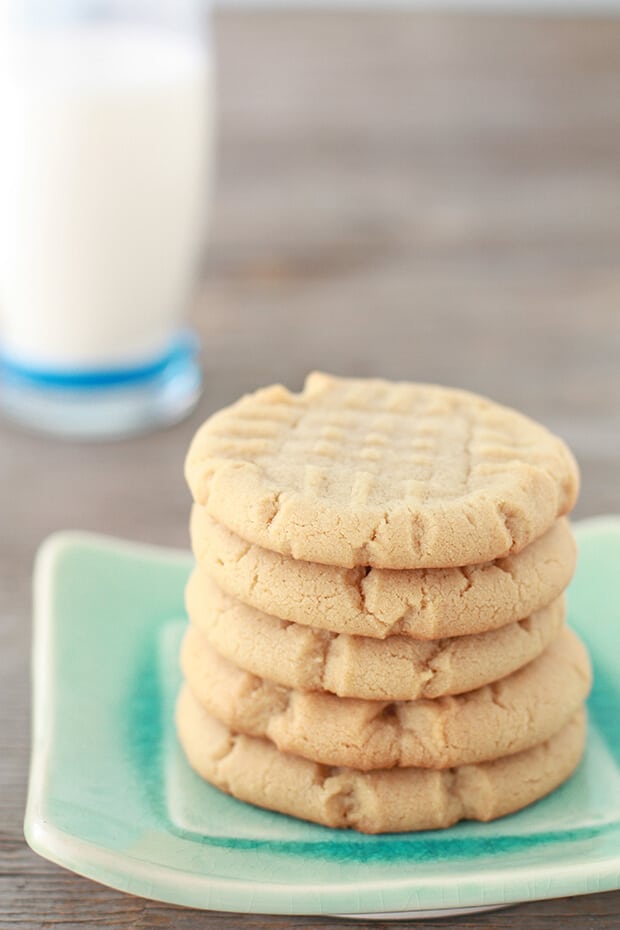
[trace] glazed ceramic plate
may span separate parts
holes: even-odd
[[[240,803],[209,786],[189,769],[177,745],[172,722],[174,702],[179,683],[177,652],[184,625],[183,587],[191,567],[189,555],[76,533],[55,534],[40,550],[35,577],[34,724],[31,774],[25,828],[28,843],[41,855],[104,884],[150,898],[207,909],[265,913],[413,917],[472,911],[540,898],[604,891],[618,887],[620,848],[620,519],[604,518],[578,525],[581,561],[569,595],[570,621],[590,647],[595,669],[587,753],[575,776],[549,797],[516,814],[488,824],[464,822],[448,830],[396,835],[368,836],[321,827]]]

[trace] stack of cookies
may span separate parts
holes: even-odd
[[[585,733],[584,701],[590,686],[590,666],[583,645],[565,626],[564,591],[575,568],[576,547],[565,515],[573,507],[578,489],[578,466],[561,440],[522,415],[470,393],[429,385],[335,378],[315,372],[298,395],[277,385],[258,391],[210,418],[194,436],[185,469],[194,500],[190,531],[197,564],[186,591],[190,625],[183,644],[181,661],[185,681],[177,706],[177,732],[189,762],[209,782],[244,801],[335,827],[351,827],[368,833],[443,828],[463,818],[489,820],[521,808],[551,791],[571,774],[582,755]]]

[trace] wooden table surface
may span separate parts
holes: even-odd
[[[0,678],[0,927],[225,928],[343,927],[336,919],[225,915],[178,909],[121,894],[70,874],[29,852],[22,837],[29,743],[30,576],[34,550],[47,533],[63,527],[78,527],[167,545],[186,545],[189,500],[181,475],[185,447],[201,418],[247,389],[279,379],[296,389],[309,368],[437,381],[478,390],[527,411],[566,437],[580,460],[584,480],[577,516],[620,510],[620,20],[465,16],[394,13],[317,12],[223,13],[217,17],[220,124],[220,161],[209,252],[196,322],[204,337],[205,395],[191,420],[163,432],[123,442],[95,445],[68,443],[25,434],[8,425],[0,428],[1,527]],[[440,926],[471,928],[619,928],[620,893],[533,903],[477,917],[447,919]]]

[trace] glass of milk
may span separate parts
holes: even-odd
[[[196,338],[184,323],[195,290],[204,237],[212,158],[213,128],[213,76],[204,2],[193,0],[18,0],[0,7],[0,385],[0,407],[29,426],[67,435],[90,437],[120,436],[177,420],[191,410],[201,391]]]

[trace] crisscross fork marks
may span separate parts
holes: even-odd
[[[472,419],[456,408],[448,420],[436,414],[436,404],[421,394],[410,397],[409,411],[387,409],[374,412],[362,409],[342,409],[326,406],[307,411],[296,420],[294,429],[283,435],[286,420],[283,416],[277,421],[282,427],[279,436],[274,436],[274,448],[264,456],[258,455],[257,462],[269,478],[279,481],[286,467],[293,487],[323,497],[334,497],[355,507],[376,504],[391,498],[410,500],[459,496],[469,489],[471,445],[475,427]],[[252,449],[248,437],[243,437],[244,450]],[[271,461],[278,447],[278,462]],[[301,467],[304,476],[294,477]]]

